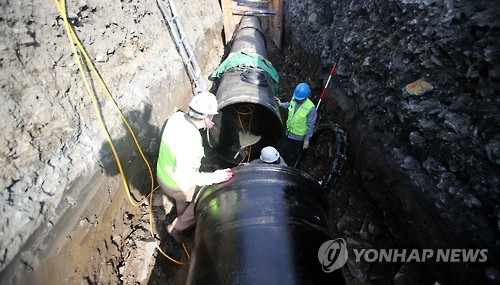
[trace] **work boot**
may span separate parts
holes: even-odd
[[[171,224],[170,223],[167,227],[167,230],[170,236],[172,236],[175,241],[179,243],[183,243],[184,239],[182,232],[174,228],[175,227]]]

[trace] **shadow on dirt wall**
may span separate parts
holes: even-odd
[[[168,257],[157,251],[153,267],[147,284],[180,284],[184,282],[187,274],[188,266],[179,264],[174,261],[186,263],[188,259],[181,244],[177,243],[166,231],[166,226],[173,221],[176,216],[176,210],[174,201],[160,191],[155,191],[152,204],[154,232],[160,247]],[[150,195],[151,183],[148,169],[136,147],[133,139],[127,131],[126,134],[118,139],[112,140],[114,144],[131,191],[135,199],[139,200]],[[161,138],[161,134],[167,121],[163,122],[162,129],[149,123],[152,113],[152,105],[146,105],[142,111],[136,110],[125,113],[125,118],[134,132],[138,142],[151,168],[156,188],[156,165]],[[99,153],[101,166],[107,176],[121,175],[109,144],[106,140],[102,145]],[[192,232],[188,237],[188,251],[192,250]],[[140,239],[143,237],[131,235],[130,239]],[[165,197],[171,203],[165,203]],[[123,123],[120,127],[126,129]]]
[[[148,168],[144,162],[136,146],[132,137],[128,131],[126,125],[122,124],[120,127],[124,129],[125,135],[117,139],[113,139],[113,143],[120,161],[126,178],[133,193],[136,198],[144,197],[149,194],[151,185]],[[154,180],[156,180],[156,164],[160,139],[160,129],[156,126],[149,123],[152,112],[152,105],[146,104],[143,111],[135,110],[125,113],[124,116],[129,124],[135,135],[138,143],[151,168]],[[121,175],[117,163],[110,146],[106,140],[102,145],[99,154],[99,161],[104,172],[108,176],[112,176]]]

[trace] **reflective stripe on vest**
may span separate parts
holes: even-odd
[[[314,109],[314,105],[311,100],[307,99],[299,106],[299,109],[294,113],[295,108],[296,104],[295,100],[291,100],[288,110],[287,129],[292,133],[299,136],[305,136],[307,132],[308,125],[307,124],[307,115],[312,107]]]

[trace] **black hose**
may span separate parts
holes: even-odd
[[[340,175],[343,164],[346,159],[347,146],[348,146],[347,138],[347,134],[342,127],[336,124],[332,123],[328,123],[320,126],[316,129],[311,138],[310,143],[312,146],[316,142],[318,138],[323,132],[328,131],[333,132],[335,136],[337,144],[337,148],[335,157],[331,164],[331,167],[324,180],[321,184],[327,194],[331,192],[336,183],[338,178]],[[304,151],[302,151],[294,163],[294,167],[297,167],[302,159]]]

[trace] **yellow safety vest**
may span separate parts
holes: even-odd
[[[161,182],[174,189],[180,189],[194,185],[193,176],[198,173],[204,153],[204,149],[202,143],[202,138],[198,130],[191,122],[187,121],[182,112],[176,112],[168,121],[162,135],[157,166],[157,175]]]
[[[314,105],[311,100],[307,99],[299,106],[299,109],[294,113],[295,108],[296,104],[295,100],[291,100],[288,110],[287,129],[292,133],[299,136],[305,136],[307,132],[308,127],[307,122],[307,115],[312,107],[313,109]]]

